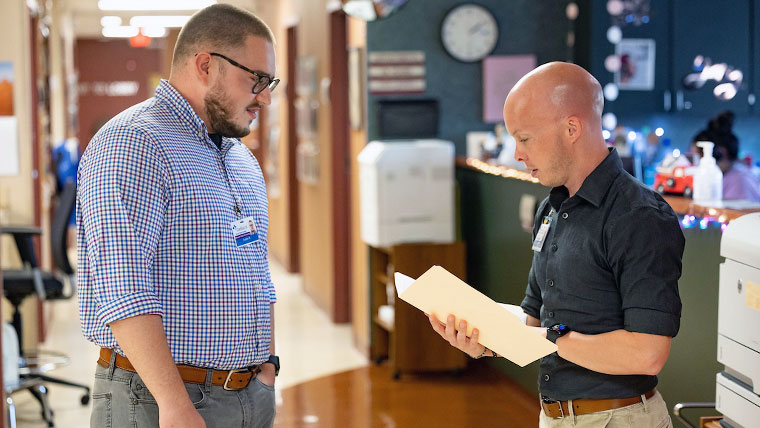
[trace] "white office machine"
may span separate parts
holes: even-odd
[[[424,140],[390,141],[374,141],[369,143],[358,156],[359,168],[361,232],[362,239],[371,246],[382,247],[404,243],[449,243],[455,241],[454,212],[454,144],[448,141],[428,139]]]
[[[725,370],[716,376],[716,409],[724,415],[723,423],[734,428],[751,428],[760,426],[760,213],[745,215],[731,222],[724,231],[721,242],[721,255],[727,259],[720,266],[718,326],[718,361],[725,366]]]

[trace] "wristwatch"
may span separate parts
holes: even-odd
[[[280,364],[279,357],[275,355],[270,355],[268,359],[265,363],[269,363],[275,366],[275,376],[277,376],[279,372],[280,368]]]
[[[556,324],[547,328],[547,333],[546,338],[552,342],[556,344],[557,339],[562,336],[563,336],[573,330],[565,324]]]

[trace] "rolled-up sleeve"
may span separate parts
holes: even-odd
[[[678,290],[678,283],[682,267],[681,258],[684,250],[685,240],[677,218],[668,207],[640,207],[633,209],[610,224],[605,233],[610,257],[609,261],[620,289],[625,327],[627,331],[675,337],[679,330],[682,305]]]
[[[526,294],[521,304],[521,307],[525,313],[537,319],[540,319],[540,309],[542,304],[541,293],[537,283],[534,271],[535,262],[531,267],[529,275],[529,280],[526,289]]]
[[[117,320],[144,314],[165,315],[151,277],[152,265],[165,217],[167,198],[163,166],[157,155],[155,144],[141,130],[113,127],[94,140],[80,166],[78,183],[79,213],[84,230],[85,253],[90,270],[88,281],[79,286],[91,288],[82,291],[94,300],[96,311],[92,322],[103,326]]]

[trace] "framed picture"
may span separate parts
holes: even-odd
[[[19,174],[18,131],[18,124],[14,109],[14,67],[12,62],[4,61],[0,61],[0,176],[14,176]],[[1,212],[6,213],[5,207],[0,210]]]
[[[652,39],[622,39],[616,46],[616,54],[620,61],[620,65],[619,70],[614,74],[615,82],[620,90],[653,90],[655,81],[654,75],[655,69],[655,41]]]
[[[484,123],[502,123],[504,103],[507,95],[514,85],[526,74],[535,68],[537,64],[536,55],[515,55],[489,56],[482,61],[482,85],[483,119]]]
[[[294,103],[296,110],[296,131],[299,138],[309,139],[314,138],[317,132],[318,120],[318,114],[319,102],[310,98],[302,97],[298,97]]]
[[[301,182],[308,184],[314,185],[318,184],[320,177],[320,148],[313,140],[306,140],[299,142],[296,148],[296,178]]]
[[[308,96],[313,94],[316,92],[317,82],[317,62],[315,56],[301,56],[297,58],[296,71],[296,94],[300,96]]]

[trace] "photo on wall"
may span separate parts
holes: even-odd
[[[0,116],[14,116],[13,99],[13,63],[5,61],[0,61]]]
[[[14,113],[14,78],[13,63],[6,61],[0,61],[0,175],[7,176],[11,176],[18,175],[19,171],[18,156],[18,130],[17,119]]]
[[[620,65],[619,69],[615,74],[615,82],[620,90],[653,90],[655,81],[654,77],[655,67],[655,41],[652,39],[622,39],[616,46],[616,55],[620,61]]]

